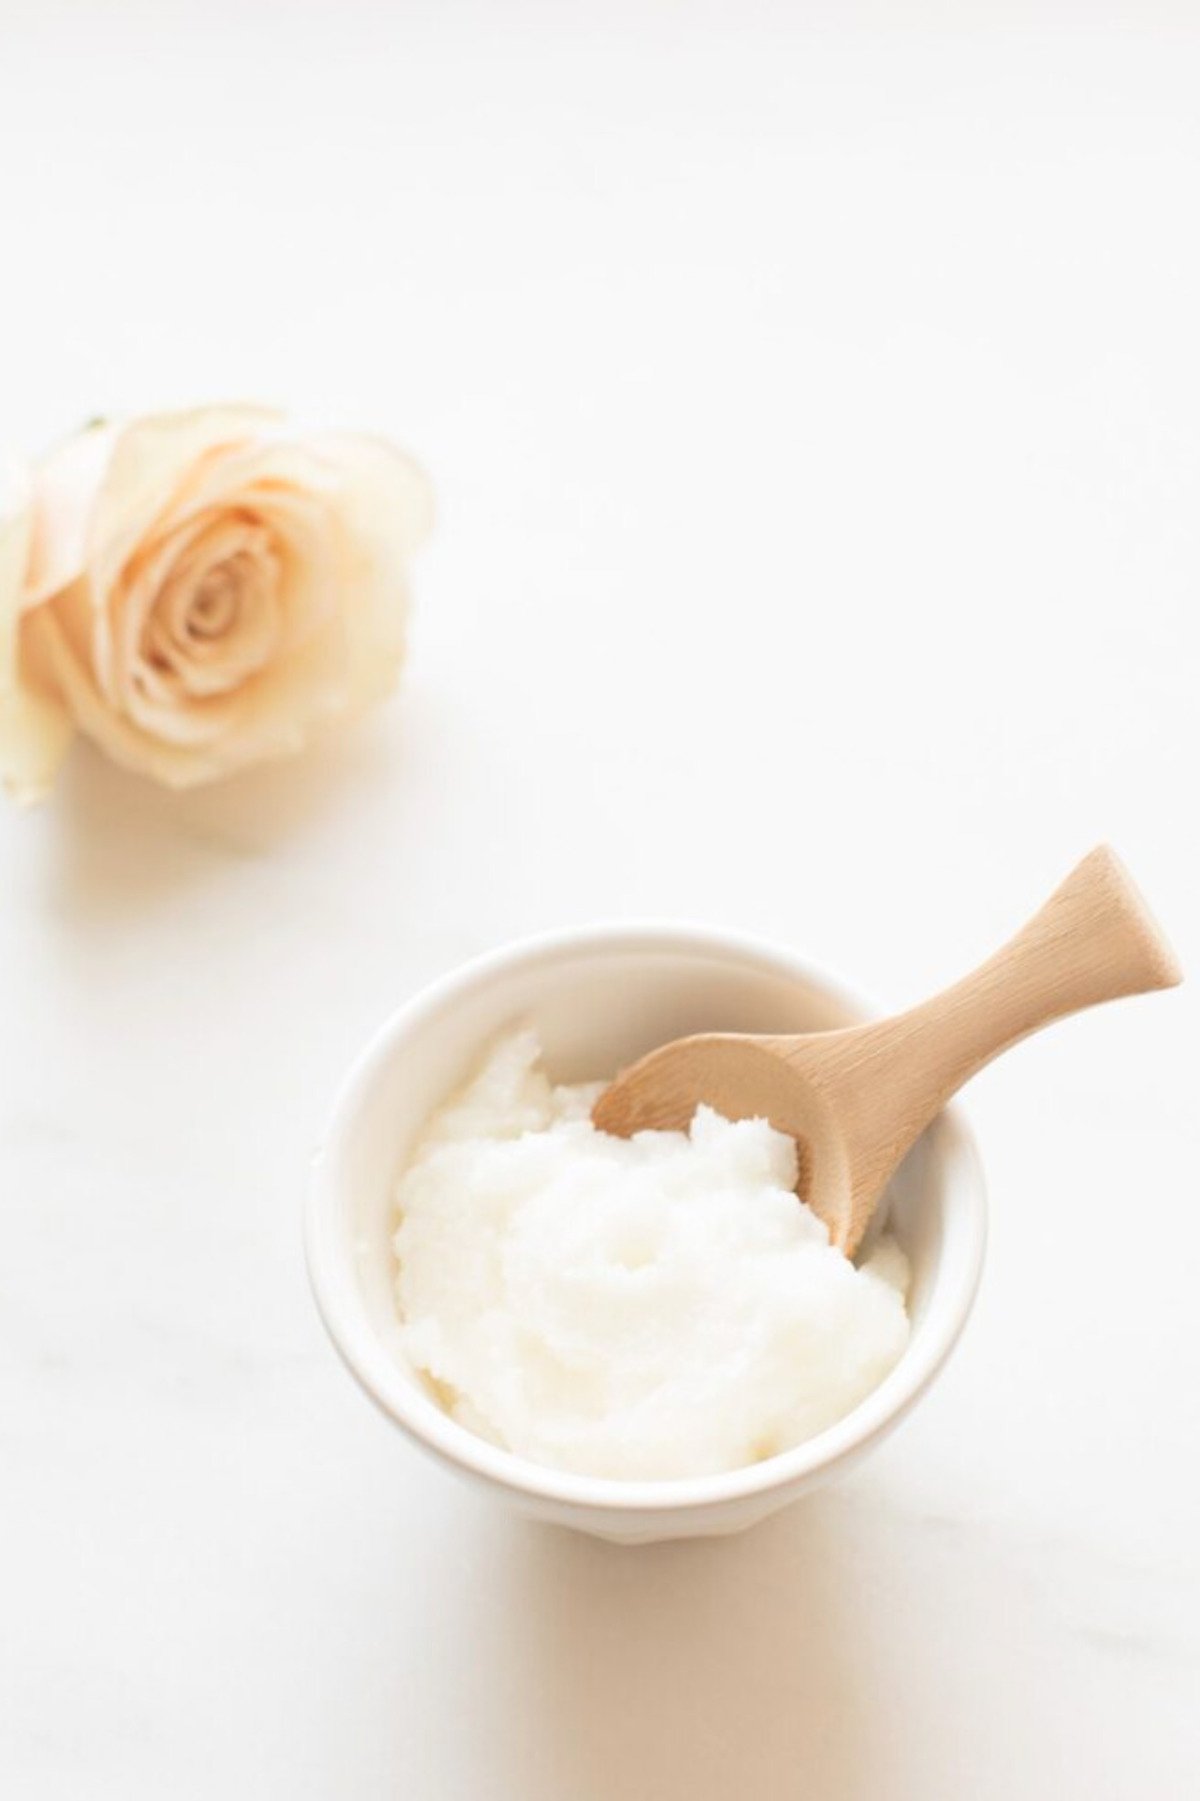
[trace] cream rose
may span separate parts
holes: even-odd
[[[188,787],[297,748],[326,720],[355,713],[393,687],[405,650],[409,557],[428,527],[427,482],[414,464],[383,441],[338,434],[289,436],[277,414],[239,406],[151,416],[120,426],[99,424],[71,439],[32,470],[18,504],[0,526],[0,773],[18,799],[36,799],[47,791],[77,729],[117,762],[174,787]]]

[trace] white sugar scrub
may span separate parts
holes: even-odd
[[[906,1258],[894,1239],[881,1236],[857,1267],[830,1245],[825,1227],[798,1198],[795,1142],[760,1119],[732,1123],[701,1106],[688,1132],[647,1131],[625,1140],[595,1130],[588,1115],[604,1084],[553,1086],[543,1070],[537,1034],[523,1029],[498,1042],[473,1080],[431,1119],[398,1186],[397,1299],[406,1353],[452,1418],[482,1436],[543,1465],[614,1479],[680,1478],[731,1470],[772,1456],[822,1431],[852,1410],[893,1368],[908,1341]]]

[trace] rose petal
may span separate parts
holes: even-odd
[[[102,606],[113,581],[164,510],[195,482],[207,456],[218,450],[252,441],[278,424],[280,416],[267,408],[215,407],[145,417],[125,426],[116,439],[105,479],[96,500],[89,539],[90,573],[98,606]]]
[[[432,520],[432,496],[427,477],[411,459],[381,441],[342,435],[318,440],[328,453],[342,458],[343,482],[337,510],[347,561],[344,576],[348,597],[344,612],[348,662],[347,679],[352,709],[358,711],[392,689],[405,651],[410,603],[409,556],[429,532]]]
[[[36,465],[33,482],[33,534],[25,580],[25,608],[38,604],[76,582],[85,567],[89,529],[95,503],[118,435],[113,426],[97,425],[81,431],[58,446]]]
[[[160,728],[178,731],[184,742],[144,730],[111,706],[97,687],[86,662],[78,656],[57,614],[43,608],[30,618],[29,629],[53,673],[75,722],[115,763],[179,789],[197,784],[222,773],[222,763],[209,755],[206,746],[186,742],[193,714],[187,709],[165,708]],[[215,716],[205,722],[205,735],[211,740],[218,739],[226,722]]]
[[[361,499],[363,512],[374,512],[377,524],[382,524],[390,538],[398,535],[405,553],[411,557],[426,542],[432,530],[435,512],[432,485],[424,470],[411,457],[386,440],[365,434],[321,433],[311,441],[313,448],[339,470],[342,490],[352,489]]]
[[[263,667],[280,643],[279,598],[280,561],[264,525],[228,518],[213,526],[174,568],[157,601],[142,650],[155,650],[177,679],[179,691],[197,698],[226,692]],[[201,614],[205,592],[219,576],[222,584],[213,612]],[[212,629],[199,629],[205,618],[212,619]]]
[[[24,804],[42,797],[49,789],[73,735],[69,713],[57,700],[22,679],[21,620],[24,602],[25,580],[33,537],[32,509],[27,505],[19,507],[0,524],[0,776],[13,797]]]

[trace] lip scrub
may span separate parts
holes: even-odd
[[[771,1456],[817,1434],[850,1411],[897,1363],[908,1337],[906,1259],[895,1241],[882,1236],[858,1267],[829,1244],[825,1227],[798,1198],[795,1143],[760,1119],[732,1123],[701,1106],[688,1132],[644,1132],[626,1141],[595,1130],[588,1115],[604,1084],[554,1087],[541,1068],[537,1035],[522,1029],[495,1045],[475,1079],[433,1116],[398,1187],[397,1301],[407,1353],[447,1412],[469,1429],[538,1463],[603,1477],[638,1479],[684,1477],[730,1470]]]

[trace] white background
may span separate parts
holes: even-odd
[[[79,752],[51,804],[0,820],[0,1786],[11,1801],[951,1801],[1172,1799],[1195,1791],[1197,1755],[1197,986],[1072,1020],[979,1078],[970,1100],[992,1187],[994,1230],[981,1303],[949,1372],[903,1433],[848,1483],[739,1540],[625,1552],[516,1521],[417,1458],[362,1402],[324,1342],[304,1284],[298,1222],[309,1159],[340,1072],[382,1015],[432,975],[515,934],[594,917],[685,915],[782,939],[895,1004],[916,998],[989,950],[1096,839],[1118,845],[1199,977],[1200,19],[1189,6],[891,7],[722,4],[2,3],[0,61],[3,434],[31,451],[93,413],[244,395],[397,437],[429,465],[441,500],[403,696],[336,747],[207,793],[172,799]]]

